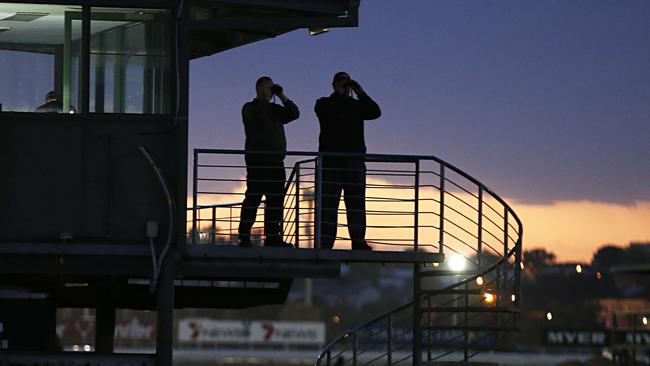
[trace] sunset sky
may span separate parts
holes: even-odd
[[[242,104],[254,97],[254,82],[260,75],[268,75],[285,87],[286,94],[301,108],[302,118],[286,127],[289,150],[317,150],[318,124],[313,109],[315,99],[331,93],[331,77],[336,71],[345,70],[361,83],[382,108],[383,117],[366,125],[368,152],[435,155],[467,171],[507,200],[524,221],[524,248],[545,247],[555,252],[561,261],[589,260],[593,252],[603,244],[627,245],[630,241],[650,241],[650,3],[646,0],[550,0],[420,1],[362,0],[359,28],[337,29],[316,37],[309,37],[305,29],[194,61],[191,65],[190,106],[190,147],[243,149],[243,127],[240,114]]]

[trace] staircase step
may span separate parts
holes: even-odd
[[[468,331],[468,332],[475,331],[500,332],[518,332],[520,328],[516,327],[508,327],[486,326],[423,326],[421,329],[424,331],[449,330]]]
[[[440,290],[423,290],[422,293],[424,295],[462,295],[466,294],[471,295],[482,295],[487,291],[480,289],[442,289]]]
[[[447,313],[456,312],[461,313],[465,312],[476,313],[519,313],[519,309],[507,307],[483,307],[473,306],[465,307],[460,306],[456,307],[439,307],[425,308],[427,307],[421,309],[422,312],[429,312],[436,313],[434,312]]]
[[[424,361],[423,360],[422,365],[437,366],[498,366],[498,364],[496,363],[484,362],[476,362],[466,361],[468,362],[462,361],[457,362],[437,361],[432,361],[428,362]]]
[[[471,276],[481,274],[476,270],[463,270],[459,271],[449,270],[439,270],[435,269],[437,270],[421,271],[418,275],[425,277],[448,276]]]

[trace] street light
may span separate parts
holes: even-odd
[[[575,268],[576,272],[579,274],[583,273],[582,272],[582,266],[579,264],[577,264]]]
[[[465,267],[465,260],[462,256],[458,255],[454,255],[450,257],[449,264],[449,268],[453,271],[459,272],[462,271]]]

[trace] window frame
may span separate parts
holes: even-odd
[[[176,42],[179,36],[175,22],[178,21],[175,14],[176,10],[169,1],[161,0],[141,0],[136,5],[132,1],[122,0],[83,1],[65,0],[33,0],[28,2],[11,0],[0,0],[4,3],[45,5],[58,5],[81,6],[81,18],[73,17],[69,21],[81,20],[81,42],[79,68],[78,112],[73,114],[58,113],[66,118],[80,115],[87,118],[93,116],[135,116],[160,117],[166,119],[177,114],[177,100],[179,96],[178,85],[178,53]],[[132,9],[140,9],[144,8],[158,10],[166,10],[170,12],[166,26],[170,29],[171,36],[168,40],[170,71],[169,89],[167,100],[169,107],[166,113],[122,113],[90,112],[90,52],[91,32],[90,28],[92,8],[103,8],[101,7]],[[28,114],[32,116],[40,116],[51,119],[51,115],[46,117],[41,113],[30,111],[25,112],[13,111],[0,111],[0,114]],[[97,118],[103,121],[104,118]]]

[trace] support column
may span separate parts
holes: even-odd
[[[175,271],[175,261],[171,258],[167,258],[162,265],[161,271],[158,280],[158,285],[156,293],[157,315],[157,331],[156,354],[156,366],[172,366],[173,346],[173,320],[175,291],[174,287]]]
[[[96,307],[96,315],[95,352],[102,354],[112,354],[114,351],[114,340],[116,311],[112,295],[112,281],[109,277],[108,279],[100,279],[98,284],[99,298],[100,299]]]

